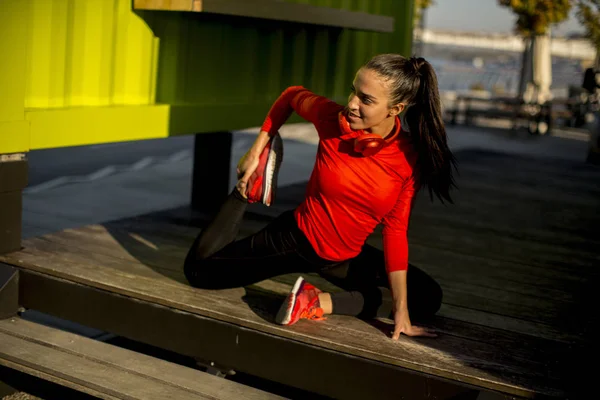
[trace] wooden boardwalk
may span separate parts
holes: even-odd
[[[442,382],[449,382],[526,398],[576,398],[584,392],[592,373],[585,370],[581,361],[597,348],[592,340],[598,320],[594,296],[599,275],[600,169],[572,162],[534,159],[475,151],[458,152],[460,173],[454,205],[430,204],[426,191],[421,193],[413,214],[409,233],[410,261],[435,277],[445,290],[442,308],[434,320],[422,322],[440,331],[438,339],[406,338],[394,343],[387,338],[388,321],[365,321],[336,315],[321,323],[303,321],[290,328],[273,324],[274,312],[296,276],[285,275],[244,288],[209,292],[188,287],[182,273],[182,260],[204,219],[185,210],[175,210],[54,233],[24,241],[21,252],[0,256],[0,260],[21,268],[22,304],[93,326],[195,356],[205,356],[237,369],[327,395],[360,398],[392,398],[409,392],[420,393],[421,385],[408,379],[399,384],[380,385],[399,371]],[[296,185],[280,189],[277,205],[271,208],[252,206],[243,233],[259,230],[272,216],[301,202],[305,185]],[[198,318],[199,329],[193,336],[162,312],[167,309]],[[156,304],[152,312],[163,317],[147,324],[163,334],[129,326],[142,319],[140,304]],[[312,359],[322,364],[320,381],[310,369],[286,371],[285,362],[305,365]],[[307,277],[326,290],[337,290],[317,276]],[[126,298],[137,302],[126,313],[119,311]],[[368,241],[380,247],[379,230]],[[253,351],[263,361],[248,360]],[[304,372],[302,379],[292,376]]]

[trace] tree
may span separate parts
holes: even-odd
[[[551,25],[559,23],[567,19],[572,5],[572,0],[498,0],[500,5],[511,9],[518,16],[515,26],[515,31],[519,34],[525,37],[530,37],[534,35],[543,35],[547,33]],[[596,2],[598,0],[590,0]]]
[[[595,47],[597,52],[596,63],[600,63],[600,0],[577,0],[577,16],[581,24],[585,27],[587,38],[591,40]],[[600,64],[596,66],[600,69]]]
[[[425,15],[424,11],[426,9],[434,4],[434,0],[414,0],[413,25],[413,43],[418,41],[418,45],[415,45],[413,50],[415,55],[423,56],[422,54],[424,47],[422,40],[423,31],[425,26]]]
[[[415,0],[414,7],[414,15],[413,26],[418,26],[421,21],[423,15],[423,11],[434,4],[433,0]]]
[[[550,27],[567,19],[572,5],[572,0],[497,0],[500,5],[511,9],[516,15],[515,31],[524,38],[525,44],[519,89],[519,95],[524,101],[541,104],[545,102],[551,98],[550,86],[551,80]]]

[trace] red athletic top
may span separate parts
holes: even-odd
[[[387,271],[406,270],[408,265],[407,230],[414,197],[419,188],[415,175],[417,155],[406,132],[402,132],[376,155],[368,157],[356,154],[353,149],[354,140],[362,131],[343,130],[337,118],[344,107],[323,97],[318,96],[299,85],[285,90],[273,105],[261,129],[274,135],[294,111],[315,125],[320,138],[315,165],[309,181],[304,201],[295,211],[295,217],[299,227],[307,237],[320,257],[334,261],[343,261],[358,256],[366,240],[379,223],[383,223],[383,244]],[[396,120],[396,128],[400,127],[400,119]]]

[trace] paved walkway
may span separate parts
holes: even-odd
[[[129,165],[107,166],[85,176],[65,176],[27,188],[24,195],[23,216],[23,237],[36,236],[66,228],[107,221],[185,205],[189,203],[192,162],[192,150],[187,150],[157,159],[143,158]],[[478,149],[537,157],[579,161],[585,159],[588,143],[580,139],[570,139],[555,137],[532,137],[523,132],[516,134],[500,130],[456,127],[448,127],[449,143],[453,150]],[[285,154],[279,178],[280,185],[284,186],[306,181],[310,176],[316,151],[317,136],[311,124],[295,124],[282,128],[285,145]],[[234,133],[230,182],[232,187],[235,181],[235,164],[253,142],[256,129]]]

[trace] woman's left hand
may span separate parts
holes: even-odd
[[[395,327],[392,337],[392,340],[398,340],[401,333],[402,333],[408,336],[416,336],[433,337],[437,337],[434,330],[428,328],[420,327],[412,325],[409,317],[408,310],[398,310],[394,313]]]

